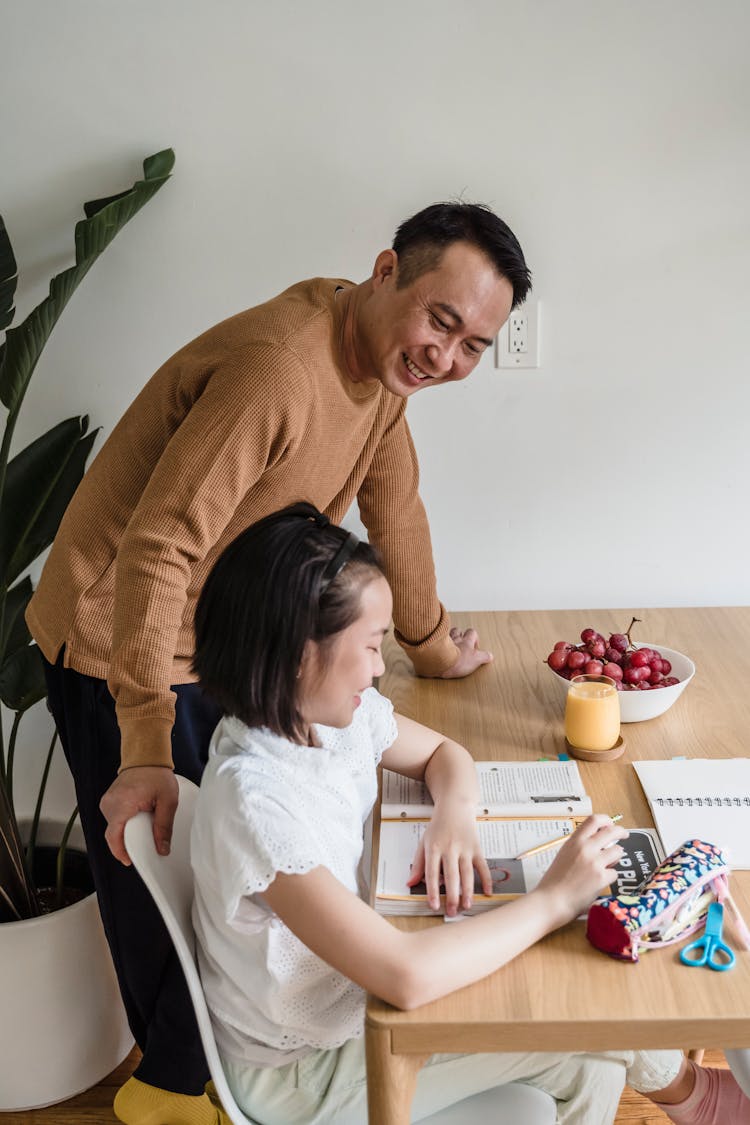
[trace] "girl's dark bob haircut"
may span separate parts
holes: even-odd
[[[303,721],[297,705],[298,672],[307,640],[323,644],[357,620],[363,587],[384,572],[376,550],[332,523],[312,505],[301,501],[261,520],[239,535],[218,558],[199,597],[195,618],[196,646],[192,666],[203,687],[224,712],[252,727],[264,727],[297,743],[305,740]]]

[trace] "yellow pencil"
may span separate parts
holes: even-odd
[[[566,835],[557,837],[537,845],[520,853],[516,858],[519,860],[524,859],[547,850],[563,843],[572,836],[572,832]],[[618,813],[610,818],[613,823],[620,821],[624,815]]]

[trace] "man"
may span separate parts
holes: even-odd
[[[378,254],[371,277],[363,283],[318,279],[298,284],[265,304],[238,314],[198,337],[165,363],[135,399],[94,461],[66,513],[26,618],[46,660],[50,703],[72,771],[101,909],[133,1033],[144,1054],[138,1070],[117,1096],[114,1110],[127,1125],[212,1125],[218,1118],[202,1091],[208,1077],[184,982],[155,908],[131,869],[123,841],[124,823],[140,809],[153,810],[155,845],[166,854],[178,796],[173,769],[199,783],[217,711],[192,682],[193,611],[201,586],[222,549],[251,523],[293,501],[307,499],[338,523],[356,497],[371,540],[381,550],[394,594],[395,635],[421,676],[461,677],[490,660],[473,630],[453,630],[437,596],[428,525],[418,493],[418,465],[405,418],[406,399],[418,390],[467,378],[515,305],[526,299],[531,280],[520,246],[510,229],[488,209],[470,204],[434,204],[400,225],[392,248]]]

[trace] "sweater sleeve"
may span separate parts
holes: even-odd
[[[112,655],[108,684],[115,699],[122,746],[122,768],[137,765],[171,765],[171,731],[174,720],[174,694],[170,689],[172,664],[193,567],[217,543],[241,501],[269,466],[277,462],[302,426],[293,424],[305,410],[306,395],[294,358],[273,355],[273,379],[265,378],[268,358],[260,351],[215,371],[165,447],[123,535],[116,559]]]
[[[419,473],[416,454],[406,420],[404,399],[399,405],[396,415],[384,432],[358,494],[360,514],[372,541],[383,557],[394,600],[393,614],[396,639],[411,659],[418,674],[430,676],[437,675],[451,667],[458,654],[449,634],[450,622],[446,611],[438,599],[429,527],[424,506],[418,493]]]

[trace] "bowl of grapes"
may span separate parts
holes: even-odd
[[[636,722],[651,719],[663,714],[675,703],[695,674],[695,665],[689,657],[664,645],[632,640],[631,633],[637,619],[633,618],[627,632],[603,634],[590,626],[583,629],[577,642],[562,640],[556,641],[545,661],[559,686],[561,699],[565,702],[570,680],[575,675],[604,675],[615,681],[619,696],[621,723]]]

